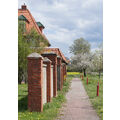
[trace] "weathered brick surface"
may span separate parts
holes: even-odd
[[[46,74],[47,78],[47,102],[51,102],[51,61],[47,59],[42,62],[47,65],[47,76]]]
[[[37,55],[40,57],[28,56],[28,109],[31,111],[35,111],[39,112],[43,111],[42,95],[42,87],[43,73],[42,69],[43,63],[42,57],[39,56],[39,54]]]
[[[63,76],[65,81],[66,79],[67,72],[66,69],[66,65],[67,64],[63,63]]]
[[[63,53],[61,52],[59,48],[48,48],[48,47],[44,49],[44,52],[54,52],[55,53],[62,58],[64,62],[68,63],[68,61],[65,57]]]
[[[58,56],[57,59],[57,90],[61,90],[61,79],[62,81],[61,76],[61,57]]]
[[[61,91],[63,87],[63,78],[64,80],[63,75],[63,65],[61,63]]]
[[[65,65],[65,74],[67,78],[67,65]]]
[[[61,65],[61,59],[62,61],[61,57],[58,56],[57,59],[57,65]]]
[[[43,52],[42,56],[45,57],[46,57],[52,61],[53,69],[53,96],[56,97],[57,95],[57,55],[55,54],[49,54],[51,53],[45,54]]]

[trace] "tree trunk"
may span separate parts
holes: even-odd
[[[84,73],[85,78],[86,76],[86,69],[83,69]]]

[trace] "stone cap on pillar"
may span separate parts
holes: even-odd
[[[46,57],[44,57],[43,62],[50,62],[51,64],[52,61]]]
[[[47,67],[47,65],[45,64],[43,64],[43,67]]]
[[[43,59],[43,58],[40,54],[36,53],[32,53],[28,55],[27,58],[31,58],[36,59],[40,58]]]
[[[57,55],[57,58],[60,59],[61,59],[61,57]]]
[[[62,63],[62,66],[67,65],[64,63]]]

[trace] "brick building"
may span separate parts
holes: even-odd
[[[20,23],[21,21],[25,23],[24,26],[24,30],[25,28],[26,33],[30,32],[31,29],[33,29],[37,31],[37,33],[41,35],[48,43],[49,44],[45,47],[49,47],[50,45],[50,43],[46,37],[43,32],[44,27],[45,28],[42,24],[43,23],[37,22],[36,22],[34,18],[30,12],[27,8],[27,6],[26,5],[22,5],[20,9],[18,9],[18,19]]]
[[[37,53],[32,53],[32,54],[28,56],[28,109],[31,111],[42,111],[43,109],[43,103],[47,102],[51,102],[51,98],[52,96],[55,97],[57,96],[57,90],[62,90],[63,85],[65,78],[66,80],[67,71],[66,73],[67,69],[66,66],[68,63],[69,62],[59,48],[49,48],[51,45],[46,36],[44,35],[43,30],[45,28],[43,24],[40,22],[36,22],[34,18],[30,12],[27,8],[26,4],[22,5],[20,9],[18,9],[18,19],[21,23],[24,22],[24,26],[23,26],[26,33],[29,33],[31,29],[33,29],[37,31],[37,33],[43,36],[45,41],[47,41],[48,44],[47,45],[44,49],[41,55]],[[47,77],[44,76],[44,71],[45,73]],[[43,84],[47,84],[46,86]],[[46,82],[46,83],[43,82],[47,81]],[[45,96],[43,95],[46,94]],[[44,90],[46,91],[43,91]]]

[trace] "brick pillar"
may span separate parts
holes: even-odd
[[[63,87],[63,65],[61,63],[61,91]]]
[[[64,64],[64,80],[66,80],[66,64]]]
[[[61,90],[61,57],[59,56],[57,56],[57,70],[58,68],[57,73],[57,90]]]
[[[64,80],[66,80],[67,71],[66,70],[66,65],[67,64],[63,63],[63,72]]]
[[[64,80],[65,76],[64,78],[65,74],[65,70],[64,63],[62,64],[63,68],[63,83],[65,79]]]
[[[56,97],[57,95],[57,54],[55,53],[50,52],[52,53],[43,53],[42,56],[45,57],[46,57],[52,61],[53,69],[53,96]]]
[[[65,65],[65,74],[67,78],[67,65]]]
[[[28,108],[30,111],[34,111],[39,112],[43,111],[42,95],[42,90],[43,76],[43,72],[42,68],[43,64],[43,60],[42,56],[37,53],[33,53],[31,54],[27,57],[28,61]]]
[[[62,73],[63,79],[63,84],[64,82],[64,72],[65,74],[64,67],[64,63],[62,63],[63,75]]]
[[[51,102],[51,62],[46,56],[43,61],[43,63],[47,65],[47,76],[46,74],[47,78],[47,102]]]

